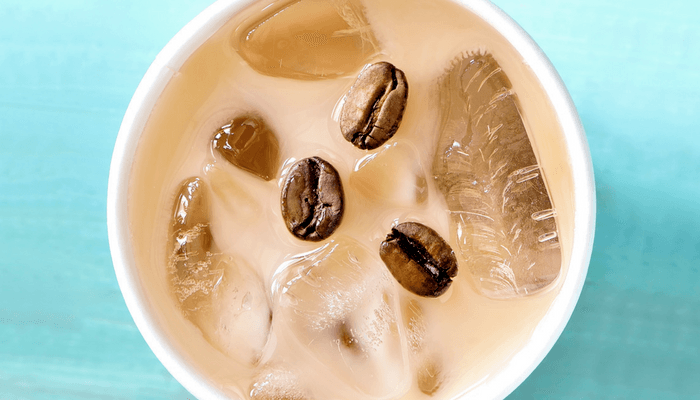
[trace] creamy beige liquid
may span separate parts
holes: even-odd
[[[299,159],[318,155],[336,166],[345,187],[345,218],[333,237],[352,237],[374,253],[395,222],[420,221],[449,239],[450,232],[443,199],[432,183],[431,170],[436,136],[435,81],[459,54],[488,50],[510,77],[515,91],[520,96],[525,126],[543,136],[557,137],[560,127],[552,122],[551,108],[529,69],[514,50],[491,27],[465,9],[445,0],[375,0],[365,2],[366,16],[382,49],[371,61],[387,60],[403,70],[409,81],[408,105],[399,131],[387,145],[399,144],[406,153],[415,155],[417,168],[428,180],[427,200],[414,207],[382,203],[352,191],[350,175],[370,152],[357,149],[342,138],[337,121],[338,103],[355,80],[356,74],[328,80],[294,80],[261,75],[249,67],[232,46],[235,29],[269,3],[255,4],[229,21],[189,58],[168,84],[151,115],[139,145],[130,190],[129,207],[138,263],[144,266],[144,280],[154,282],[153,297],[168,298],[166,267],[171,211],[178,185],[186,178],[199,175],[212,186],[212,233],[218,249],[255,269],[269,290],[275,270],[293,255],[319,248],[323,244],[298,241],[285,229],[280,210],[280,191],[286,168]],[[461,270],[448,293],[436,299],[419,299],[425,313],[430,315],[434,351],[444,360],[445,383],[431,398],[450,399],[469,390],[503,367],[530,337],[557,294],[568,263],[570,220],[558,205],[566,201],[560,190],[552,190],[553,201],[559,212],[564,266],[560,278],[546,292],[520,299],[505,301],[491,300],[475,293],[467,270]],[[212,134],[239,113],[254,112],[262,116],[278,136],[283,162],[276,179],[266,182],[229,164],[210,149]],[[231,395],[248,394],[259,367],[244,367],[211,347],[190,323],[177,313],[176,306],[154,299],[154,306],[164,313],[162,319],[173,326],[183,326],[182,335],[187,338],[182,348],[223,391]],[[541,162],[550,187],[560,173]],[[416,389],[415,382],[401,398],[429,398]],[[266,354],[274,353],[279,342],[274,330]],[[288,353],[284,361],[294,363],[294,355]],[[411,297],[396,283],[401,295]]]

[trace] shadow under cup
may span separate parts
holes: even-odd
[[[124,298],[137,326],[154,353],[175,378],[200,399],[246,398],[236,387],[237,380],[251,373],[229,362],[227,358],[203,340],[199,330],[183,318],[170,294],[163,264],[163,253],[151,252],[151,244],[157,239],[158,221],[170,220],[170,209],[158,208],[169,195],[162,186],[186,142],[181,139],[157,140],[142,137],[145,126],[163,91],[192,53],[240,11],[254,1],[220,0],[204,11],[177,34],[160,53],[141,82],[127,110],[116,143],[110,171],[108,199],[108,223],[110,247],[116,273]],[[530,338],[506,364],[460,397],[465,399],[504,398],[532,372],[555,343],[569,319],[580,294],[590,260],[595,220],[595,197],[592,167],[585,135],[574,106],[560,78],[542,51],[518,25],[496,7],[484,0],[455,1],[489,25],[506,45],[502,51],[513,55],[501,58],[516,92],[533,94],[525,101],[521,100],[522,112],[528,116],[528,128],[557,213],[563,268],[556,284],[559,292]],[[134,166],[142,165],[147,158],[150,169],[145,172]]]

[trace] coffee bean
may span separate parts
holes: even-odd
[[[380,146],[392,137],[396,132],[402,119],[406,104],[408,92],[408,85],[404,73],[386,61],[370,65],[362,71],[346,96],[340,116],[340,124],[341,132],[345,138],[359,148],[371,150]]]
[[[457,274],[457,261],[454,253],[449,244],[432,229],[422,224],[414,222],[405,222],[394,227],[380,247],[380,255],[389,270],[396,279],[404,288],[417,295],[428,297],[437,297],[444,293],[450,285],[453,277]]]
[[[318,157],[302,159],[293,165],[285,181],[282,192],[281,201],[282,216],[289,231],[299,239],[311,241],[319,241],[327,238],[334,232],[341,222],[344,210],[344,195],[340,177],[334,167],[326,161]]]
[[[228,161],[240,168],[254,174],[267,181],[275,177],[279,164],[279,146],[277,138],[260,117],[245,115],[236,118],[219,129],[212,140],[213,147]]]

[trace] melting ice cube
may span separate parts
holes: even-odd
[[[379,259],[356,242],[346,238],[339,238],[316,250],[296,257],[284,265],[276,275],[274,286],[277,300],[275,308],[276,318],[286,323],[288,329],[302,346],[306,347],[329,371],[353,388],[372,398],[395,398],[406,391],[410,382],[405,346],[400,327],[396,288]]]
[[[252,68],[263,74],[280,77],[309,80],[332,78],[349,74],[358,71],[377,50],[376,40],[364,16],[362,5],[356,0],[297,0],[284,2],[282,6],[266,9],[266,13],[237,32],[233,42],[239,53]]]
[[[194,265],[190,264],[190,271],[184,276],[175,272],[175,266],[171,264],[171,280],[185,316],[196,325],[211,344],[223,353],[244,364],[256,364],[259,360],[269,335],[271,319],[271,312],[262,281],[251,269],[240,263],[235,263],[232,257],[224,255],[214,255],[210,253],[205,259]]]
[[[406,144],[402,144],[397,142],[383,147],[380,151],[365,157],[358,163],[349,179],[351,187],[365,197],[373,201],[388,205],[412,207],[425,203],[428,195],[427,182],[424,172],[417,160],[419,159],[417,152]]]
[[[437,346],[431,341],[429,324],[426,320],[425,314],[419,300],[403,298],[402,301],[403,321],[409,347],[411,364],[419,390],[425,394],[432,395],[438,391],[442,385],[445,379],[445,372],[439,356],[436,350],[441,346]]]
[[[253,400],[304,400],[312,398],[303,388],[299,378],[299,374],[292,371],[291,369],[281,365],[267,366],[256,378],[251,388],[250,397]]]
[[[518,108],[518,100],[506,75],[490,54],[471,56],[458,60],[440,82],[442,125],[432,171],[439,189],[445,197],[451,215],[452,227],[458,241],[464,265],[471,271],[477,287],[484,295],[494,298],[512,298],[534,293],[544,288],[557,278],[561,265],[561,259],[554,210]]]
[[[197,326],[210,343],[224,353],[244,363],[257,363],[267,340],[270,328],[271,313],[262,281],[251,269],[229,256],[212,253],[215,248],[209,228],[209,198],[207,186],[198,178],[191,178],[181,183],[174,206],[172,229],[173,233],[172,248],[168,261],[168,269],[171,286],[185,316]]]
[[[275,134],[267,125],[261,117],[250,115],[243,115],[235,118],[217,130],[212,140],[212,146],[216,152],[230,163],[267,181],[271,180],[275,177],[279,164],[279,143]]]
[[[225,354],[243,363],[250,364],[257,364],[260,359],[265,345],[268,339],[272,316],[263,282],[255,272],[240,261],[235,261],[231,256],[221,255],[214,255],[211,262],[215,270],[223,271],[221,282],[196,313],[190,313],[190,318],[200,329],[209,342]]]
[[[168,253],[169,257],[168,262],[172,287],[178,300],[185,311],[196,311],[201,300],[209,295],[216,287],[220,281],[222,272],[211,268],[209,256],[212,245],[212,239],[209,224],[209,197],[207,185],[198,177],[193,177],[185,180],[179,186],[173,208],[171,228],[171,240]]]

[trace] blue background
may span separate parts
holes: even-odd
[[[185,24],[208,5],[210,0],[89,1],[85,0],[0,0],[0,399],[194,399],[164,369],[142,339],[125,306],[112,268],[107,239],[105,210],[109,162],[121,119],[138,83],[159,50]],[[636,0],[498,0],[494,1],[529,32],[558,69],[577,106],[588,137],[595,170],[598,201],[596,238],[588,278],[572,319],[549,355],[509,399],[569,399],[592,398],[649,399],[700,398],[700,178],[700,9],[693,0],[640,1]]]

